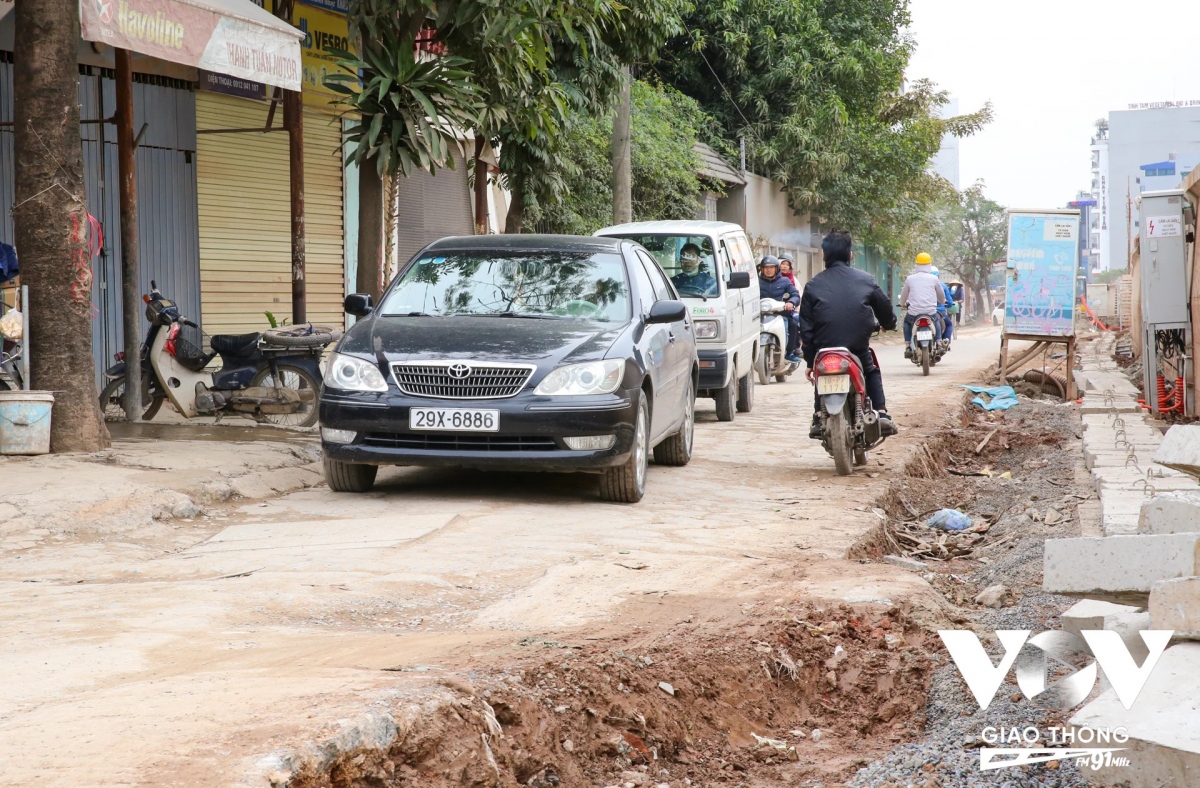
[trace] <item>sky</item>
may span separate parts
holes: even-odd
[[[1062,207],[1090,184],[1090,141],[1096,120],[1131,103],[1200,99],[1200,71],[1193,53],[1200,47],[1200,2],[1145,0],[910,0],[911,34],[917,44],[907,75],[910,81],[927,77],[959,99],[962,114],[992,102],[995,120],[979,134],[960,141],[960,187],[983,179],[989,197],[1009,207],[1030,208]]]

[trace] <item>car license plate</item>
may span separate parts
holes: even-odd
[[[497,432],[499,428],[499,410],[489,409],[415,408],[410,408],[409,430]]]
[[[926,330],[921,330],[916,333],[918,341],[929,341],[933,339],[932,331]]]
[[[850,376],[846,375],[824,375],[817,378],[817,390],[819,395],[848,393],[850,389]]]

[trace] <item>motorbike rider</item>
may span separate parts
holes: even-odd
[[[869,342],[877,321],[882,330],[895,330],[898,319],[889,300],[871,274],[851,267],[853,242],[849,233],[835,230],[826,235],[822,242],[825,269],[806,284],[799,312],[800,334],[804,359],[811,373],[817,353],[824,348],[845,347],[857,356],[862,366],[866,391],[872,406],[878,413],[883,434],[896,434],[896,427],[887,412],[881,372],[869,347]],[[821,397],[816,395],[816,411],[809,434],[811,438],[821,438]]]
[[[941,330],[940,337],[948,352],[953,329],[952,318],[950,312],[950,308],[953,303],[951,291],[948,285],[940,279],[940,269],[936,266],[931,266],[931,273],[939,279],[939,282],[944,294],[945,300],[938,307],[938,314],[941,320]]]
[[[903,326],[905,345],[904,358],[912,358],[911,342],[913,327],[918,316],[924,315],[932,317],[938,325],[938,331],[941,332],[941,321],[938,312],[938,306],[945,303],[945,295],[939,279],[931,273],[932,260],[929,254],[923,252],[916,255],[914,272],[907,277],[900,293],[900,304],[907,309]]]
[[[800,294],[796,287],[788,278],[781,275],[779,259],[772,255],[766,255],[757,263],[760,282],[760,294],[762,298],[769,298],[785,302],[787,311],[785,320],[787,337],[786,360],[792,363],[800,363],[801,359],[796,353],[800,338],[794,321],[790,318],[801,302]]]
[[[699,246],[693,243],[686,243],[680,251],[679,261],[681,272],[671,277],[672,282],[681,295],[696,294],[707,296],[717,295],[718,290],[716,280],[708,272],[701,270],[701,250]]]

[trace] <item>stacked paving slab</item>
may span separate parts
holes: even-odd
[[[1083,771],[1095,785],[1127,784],[1132,788],[1200,787],[1200,444],[1200,426],[1174,426],[1163,436],[1146,417],[1136,389],[1112,361],[1113,336],[1088,343],[1075,379],[1083,396],[1081,407],[1085,463],[1100,499],[1103,536],[1046,540],[1043,585],[1047,592],[1084,598],[1061,616],[1064,631],[1105,629],[1118,632],[1139,666],[1149,651],[1139,632],[1148,629],[1176,631],[1172,643],[1160,658],[1135,704],[1127,711],[1103,678],[1099,697],[1081,709],[1070,721],[1076,729],[1125,727],[1130,735],[1126,753],[1133,765]]]

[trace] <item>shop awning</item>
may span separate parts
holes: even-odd
[[[300,45],[304,33],[274,16],[249,0],[81,0],[81,30],[84,39],[186,65],[296,91],[300,90],[302,71]]]

